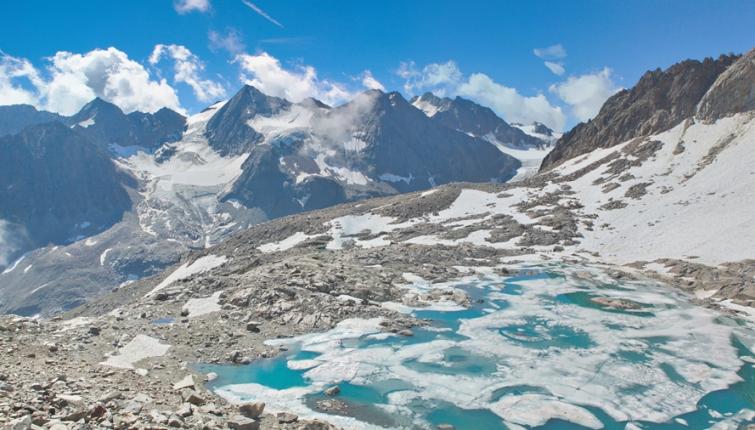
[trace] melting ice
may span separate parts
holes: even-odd
[[[346,320],[328,332],[268,341],[272,345],[287,345],[289,354],[244,366],[202,365],[199,370],[219,374],[211,388],[233,403],[261,399],[270,411],[285,410],[307,417],[324,419],[347,428],[431,428],[445,422],[459,429],[559,428],[734,428],[755,418],[755,373],[752,349],[755,333],[748,324],[688,303],[686,296],[651,282],[617,282],[596,268],[552,266],[524,269],[519,275],[505,278],[484,276],[437,287],[462,289],[475,300],[469,309],[434,307],[430,310],[395,306],[430,322],[427,327],[415,329],[411,338],[380,332],[380,320]],[[338,383],[341,393],[330,398],[321,391]]]

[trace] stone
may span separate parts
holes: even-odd
[[[181,427],[185,424],[182,418],[174,414],[173,416],[172,414],[168,420],[168,426],[176,428]]]
[[[99,418],[103,416],[107,413],[107,409],[101,404],[98,403],[91,407],[89,411],[89,416],[93,418]]]
[[[132,428],[133,424],[138,421],[138,416],[132,413],[123,414],[117,415],[113,417],[113,426],[117,429],[128,429]]]
[[[297,421],[298,421],[298,416],[294,414],[285,412],[282,412],[277,414],[277,418],[279,423],[284,424],[293,423]]]
[[[151,421],[157,424],[167,424],[169,419],[163,414],[156,410],[150,410],[149,414]]]
[[[243,416],[241,415],[235,415],[230,417],[227,423],[228,428],[235,430],[258,430],[260,425],[259,422]]]
[[[88,414],[89,413],[85,410],[79,410],[71,413],[67,415],[62,418],[63,421],[70,421],[75,422],[85,418]]]
[[[187,417],[192,415],[193,411],[192,405],[189,403],[183,403],[176,412],[176,414],[182,417]]]
[[[259,333],[260,331],[259,327],[262,323],[255,321],[251,321],[246,324],[246,327],[247,331],[255,333]]]
[[[187,388],[194,389],[196,385],[193,375],[187,375],[186,377],[179,381],[174,384],[173,387],[174,390],[179,391]]]
[[[120,399],[122,397],[122,393],[119,391],[110,391],[99,399],[98,401],[102,403],[108,403],[108,402],[116,399]]]
[[[340,392],[340,387],[337,385],[335,385],[324,390],[324,393],[329,396],[335,396],[339,394]]]
[[[218,374],[214,372],[211,372],[206,374],[205,379],[208,382],[213,381],[218,378]]]
[[[402,329],[404,330],[400,330],[396,333],[402,336],[408,337],[413,336],[413,332],[409,329]]]
[[[99,327],[93,326],[88,329],[88,333],[93,336],[97,336],[101,333],[101,329]]]
[[[15,419],[10,422],[6,428],[10,430],[26,430],[30,429],[32,424],[32,420],[30,414],[22,417]]]
[[[443,423],[445,424],[440,424],[437,426],[437,430],[455,430],[455,428],[453,425]]]
[[[261,402],[253,402],[251,403],[246,403],[240,406],[239,410],[242,415],[249,418],[258,418],[263,412],[265,407],[265,403]]]
[[[204,404],[206,402],[205,401],[199,394],[194,391],[189,391],[184,393],[183,397],[185,402],[187,402],[191,404],[199,406]]]

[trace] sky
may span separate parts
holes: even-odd
[[[314,96],[334,106],[349,101],[355,94],[368,88],[400,92],[407,98],[430,91],[438,95],[466,97],[489,107],[509,122],[530,123],[537,120],[559,131],[594,117],[604,101],[618,90],[633,86],[646,70],[665,67],[684,59],[745,52],[755,46],[755,0],[632,0],[515,1],[383,0],[376,2],[341,0],[132,0],[124,2],[88,0],[69,2],[28,0],[3,2],[0,8],[0,104],[24,103],[70,116],[96,95],[116,104],[126,111],[153,111],[166,106],[185,114],[196,113],[213,102],[231,97],[245,82],[269,94],[295,101]]]

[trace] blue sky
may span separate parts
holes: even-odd
[[[409,1],[157,0],[52,2],[39,0],[5,2],[0,8],[0,104],[27,102],[42,108],[70,113],[95,94],[117,103],[125,110],[154,110],[163,104],[192,114],[215,100],[231,96],[243,82],[254,83],[268,93],[295,99],[311,95],[337,105],[369,86],[402,91],[407,97],[430,90],[443,95],[462,95],[489,106],[509,121],[528,122],[536,119],[561,130],[593,116],[605,98],[620,88],[632,86],[645,70],[668,66],[680,60],[750,50],[755,44],[755,1],[640,0],[636,1]]]

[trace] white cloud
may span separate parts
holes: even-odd
[[[126,112],[138,111],[153,112],[163,107],[180,110],[180,105],[175,90],[164,80],[153,80],[147,70],[139,63],[128,58],[127,54],[113,47],[105,50],[96,49],[85,54],[78,54],[62,51],[55,54],[51,59],[52,63],[49,67],[51,79],[45,83],[43,90],[44,105],[46,109],[68,115],[75,113],[86,103],[96,97],[100,97],[117,105]]]
[[[599,72],[577,76],[572,76],[562,83],[552,85],[549,90],[555,94],[565,103],[570,106],[572,115],[580,121],[586,121],[594,117],[599,111],[604,102],[612,95],[622,89],[613,82],[611,69],[606,67]]]
[[[385,91],[384,85],[375,78],[372,74],[370,70],[365,70],[361,76],[361,82],[364,87],[368,89],[375,89]]]
[[[460,96],[469,98],[491,108],[508,122],[517,122],[527,124],[537,121],[542,123],[555,130],[563,129],[565,122],[565,117],[560,107],[553,106],[542,93],[535,96],[522,96],[516,89],[505,86],[495,82],[485,74],[475,73],[459,86],[456,92]]]
[[[47,63],[45,69],[38,69],[27,60],[13,57],[3,54],[0,58],[0,103],[9,104],[22,102],[31,104],[39,108],[67,115],[73,115],[84,105],[96,97],[100,97],[117,105],[127,113],[137,110],[147,112],[153,112],[163,107],[167,107],[182,112],[177,94],[165,79],[154,79],[143,65],[130,59],[125,53],[112,47],[107,49],[98,49],[82,54],[61,51],[46,59]]]
[[[184,83],[191,87],[197,99],[204,102],[216,100],[226,95],[225,88],[220,84],[214,81],[200,78],[200,74],[204,69],[204,65],[200,59],[187,48],[181,45],[167,45],[159,44],[155,46],[149,60],[150,64],[155,65],[164,57],[171,58],[174,62],[174,81]]]
[[[414,62],[402,62],[396,74],[405,79],[404,89],[411,94],[416,90],[431,88],[439,95],[445,94],[448,86],[456,86],[463,76],[463,75],[454,61],[449,61],[445,63],[431,63],[418,70]]]
[[[545,61],[544,64],[550,71],[556,75],[560,76],[564,74],[565,73],[565,69],[562,63],[558,63],[549,61]]]
[[[181,14],[185,14],[193,11],[197,11],[202,13],[210,11],[211,6],[209,0],[174,0],[174,8],[177,12]]]
[[[439,96],[462,96],[489,107],[508,122],[519,122],[527,124],[537,121],[542,123],[555,130],[561,130],[565,123],[565,116],[560,107],[553,106],[543,94],[532,96],[524,96],[514,89],[493,81],[488,75],[477,73],[465,77],[454,61],[443,63],[428,64],[419,70],[414,62],[405,62],[401,63],[396,73],[405,80],[404,89],[411,94],[420,91],[430,91]]]
[[[545,48],[536,48],[532,51],[536,56],[543,59],[554,60],[565,58],[567,55],[566,49],[560,44],[556,44]]]
[[[210,43],[210,48],[215,51],[221,49],[225,50],[232,54],[238,54],[244,51],[245,46],[240,33],[235,29],[231,28],[227,30],[225,35],[213,30],[209,31],[208,36]]]
[[[5,54],[0,51],[0,104],[30,104],[38,107],[38,96],[32,89],[40,80],[38,72],[28,60],[14,57]],[[25,81],[25,86],[19,81]]]
[[[261,91],[269,95],[280,97],[296,102],[308,97],[314,97],[333,105],[342,103],[351,99],[355,95],[342,84],[326,80],[319,79],[315,68],[307,65],[301,65],[293,69],[287,69],[282,66],[280,61],[266,52],[255,55],[247,54],[238,55],[235,60],[240,64],[242,82],[254,86]]]

